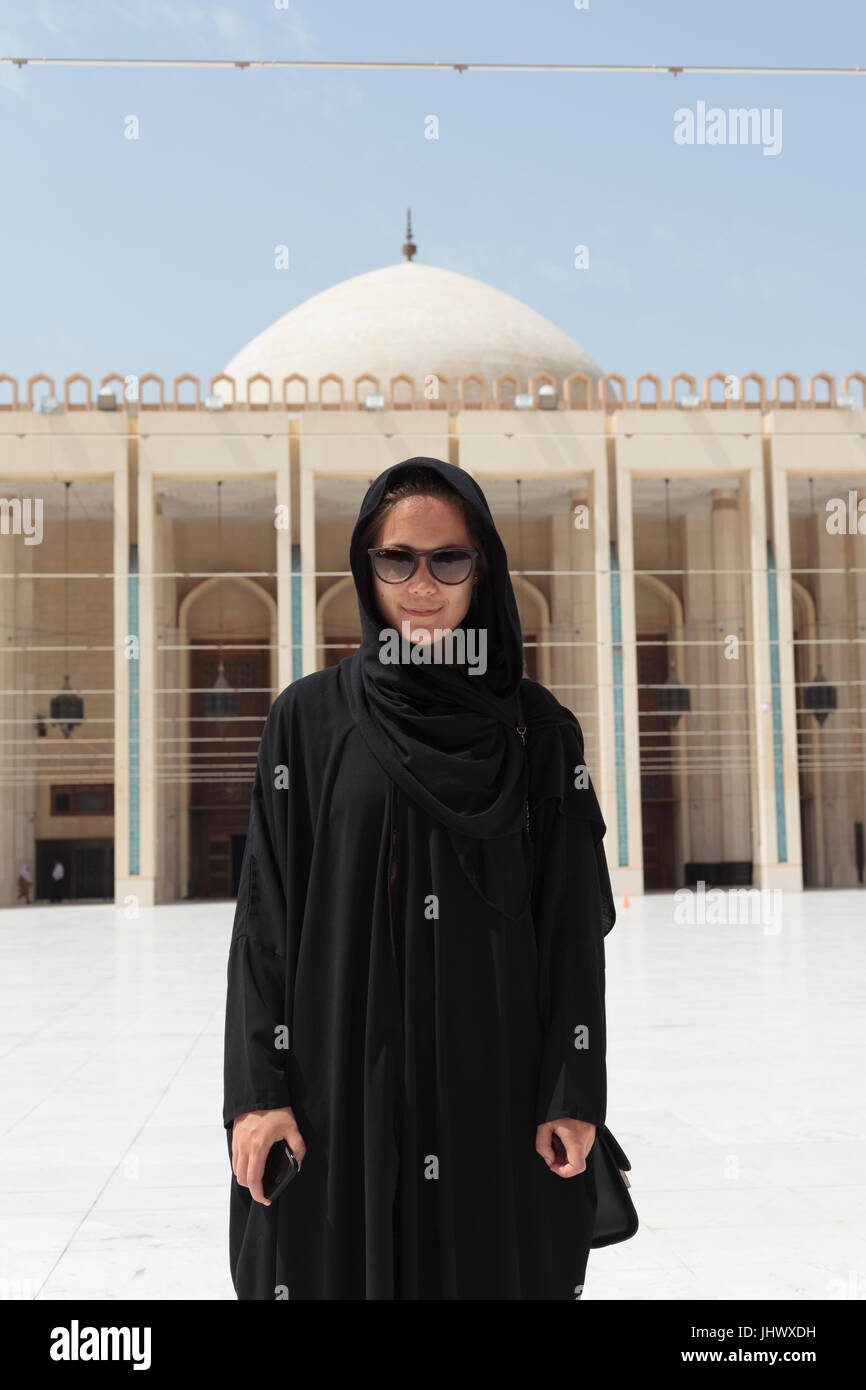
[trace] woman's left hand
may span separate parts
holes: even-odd
[[[537,1126],[536,1150],[549,1166],[550,1170],[562,1177],[570,1177],[586,1171],[586,1157],[595,1141],[596,1127],[593,1123],[566,1117]]]

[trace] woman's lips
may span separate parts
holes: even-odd
[[[437,612],[442,610],[413,610],[404,608],[404,612],[408,613],[411,616],[423,617],[432,616]]]

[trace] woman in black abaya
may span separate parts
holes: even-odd
[[[436,459],[414,458],[389,468],[369,487],[353,532],[350,555],[362,626],[362,644],[350,659],[292,682],[272,705],[261,739],[228,964],[223,1117],[232,1160],[229,1267],[240,1299],[579,1299],[596,1212],[592,1143],[606,1112],[604,938],[616,919],[602,842],[605,826],[584,762],[580,724],[545,687],[523,677],[522,635],[505,552],[482,491],[464,471]],[[284,1137],[301,1163],[301,1170],[275,1202],[264,1201],[261,1180],[268,1150]]]

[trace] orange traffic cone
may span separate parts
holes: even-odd
[[[624,909],[628,909],[630,906],[628,894],[624,894],[622,906]]]

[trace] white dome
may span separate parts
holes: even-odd
[[[584,372],[595,382],[603,371],[575,341],[543,316],[516,299],[471,277],[406,260],[344,281],[304,301],[255,337],[224,368],[236,380],[238,401],[246,401],[246,379],[260,372],[271,380],[274,401],[283,401],[283,378],[298,372],[308,379],[311,402],[319,399],[319,379],[331,373],[343,378],[346,401],[354,400],[355,379],[363,374],[375,376],[387,397],[391,377],[404,372],[416,381],[416,402],[422,406],[424,380],[436,372],[452,382],[475,372],[489,383],[506,372],[516,376],[524,392],[530,377],[543,372],[553,376],[561,390],[563,379],[574,372]],[[253,386],[252,400],[262,400],[263,385]],[[227,401],[232,395],[226,383],[216,385]],[[290,401],[298,398],[290,386]]]

